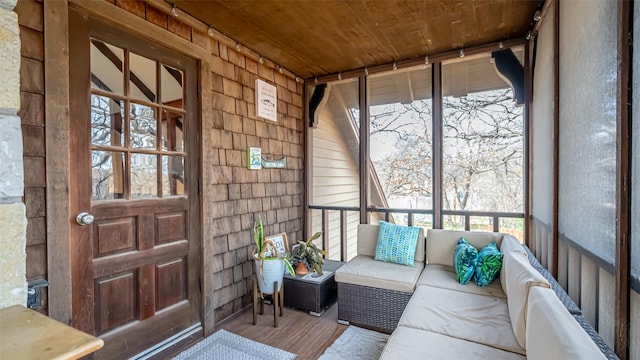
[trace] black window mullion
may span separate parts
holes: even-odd
[[[443,122],[442,113],[443,106],[442,97],[442,62],[437,62],[432,65],[432,94],[433,104],[432,109],[433,113],[432,115],[433,137],[432,145],[433,167],[432,165],[433,174],[432,178],[433,184],[433,228],[438,230],[442,228],[442,172],[443,130],[442,126]]]

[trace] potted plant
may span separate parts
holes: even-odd
[[[255,243],[254,256],[256,268],[258,286],[261,293],[272,294],[274,290],[273,283],[277,281],[277,288],[280,289],[283,279],[285,268],[293,277],[295,274],[294,270],[285,253],[278,255],[278,250],[270,240],[265,240],[264,233],[264,229],[261,216],[260,215],[254,224],[254,241]]]
[[[291,252],[288,256],[291,265],[296,268],[296,272],[299,274],[306,274],[310,270],[315,271],[318,275],[322,275],[323,255],[326,256],[326,251],[319,248],[312,242],[322,236],[323,232],[319,231],[314,234],[308,239],[305,241],[299,241],[297,245],[292,248]]]

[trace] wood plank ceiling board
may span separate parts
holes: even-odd
[[[521,0],[433,0],[429,1],[355,0],[323,0],[293,1],[271,0],[249,1],[215,0],[175,0],[177,7],[278,64],[305,78],[398,61],[418,58],[427,54],[432,54],[525,36],[539,1]]]

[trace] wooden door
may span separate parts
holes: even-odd
[[[97,358],[118,359],[132,356],[186,331],[193,333],[200,329],[201,296],[199,287],[200,253],[198,188],[197,65],[195,61],[170,51],[141,38],[122,33],[117,29],[70,10],[70,35],[71,171],[70,178],[72,237],[72,326],[105,339],[105,348],[96,354]]]

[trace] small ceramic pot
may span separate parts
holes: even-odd
[[[273,284],[277,281],[277,288],[279,292],[282,285],[283,278],[285,267],[283,259],[279,258],[273,259],[255,260],[257,283],[258,281],[259,290],[264,294],[273,294],[274,288]]]

